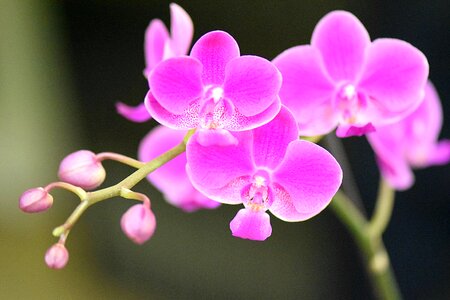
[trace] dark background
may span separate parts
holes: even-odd
[[[146,245],[139,247],[128,241],[118,225],[121,216],[130,203],[116,199],[94,206],[81,220],[70,236],[68,244],[72,259],[66,269],[54,275],[41,264],[33,267],[33,278],[25,276],[18,281],[6,280],[5,295],[22,298],[27,293],[11,287],[16,283],[29,284],[38,277],[46,278],[47,284],[66,282],[78,278],[76,292],[69,288],[56,296],[50,293],[45,298],[77,299],[85,297],[147,299],[372,299],[372,294],[356,247],[345,229],[328,208],[314,219],[301,223],[288,223],[272,218],[273,234],[268,241],[261,243],[232,238],[227,226],[239,207],[223,206],[216,210],[185,214],[165,203],[158,192],[144,182],[137,189],[150,195],[158,223],[157,233]],[[84,1],[48,1],[39,9],[31,10],[38,24],[44,9],[51,16],[54,27],[48,27],[57,35],[59,59],[46,69],[56,79],[49,84],[49,89],[64,77],[65,90],[54,104],[71,122],[66,133],[50,123],[54,134],[50,139],[65,151],[55,150],[45,165],[55,173],[58,163],[67,153],[84,148],[97,152],[110,151],[135,156],[140,139],[155,125],[156,121],[140,124],[131,123],[116,114],[114,105],[118,100],[132,105],[141,102],[147,90],[147,83],[143,76],[143,38],[145,29],[151,19],[160,18],[169,26],[169,1],[112,1],[100,0]],[[334,9],[344,9],[352,12],[363,22],[372,38],[391,37],[406,40],[424,52],[430,62],[430,77],[440,94],[446,118],[441,136],[450,138],[449,112],[450,86],[447,81],[450,62],[450,5],[447,1],[250,1],[177,1],[194,19],[194,41],[206,32],[218,29],[225,30],[235,37],[243,54],[253,54],[271,59],[287,48],[309,42],[314,26],[323,15]],[[384,238],[399,285],[405,299],[450,299],[450,209],[449,166],[424,169],[416,172],[416,184],[410,190],[398,193],[392,219]],[[365,208],[370,213],[377,189],[378,173],[371,150],[364,138],[350,138],[343,140]],[[35,247],[29,242],[27,261],[42,260],[41,256],[54,240],[48,233],[73,210],[73,202],[60,200],[51,213],[52,224],[34,228],[28,222],[42,222],[47,217],[19,216],[25,231],[32,231],[43,244]],[[130,174],[131,170],[113,163],[104,163],[108,171],[107,186]],[[35,184],[45,185],[46,181],[41,178],[37,181],[18,185],[17,194]],[[10,247],[21,243],[12,237],[22,233],[16,229],[12,235],[2,233],[11,240]],[[66,119],[55,113],[54,117],[63,125]],[[47,294],[35,284],[33,290]],[[56,180],[55,174],[44,179]],[[56,197],[70,197],[61,192]]]

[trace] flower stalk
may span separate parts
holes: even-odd
[[[394,193],[390,187],[382,180],[380,184],[379,194],[374,215],[370,222],[365,218],[346,195],[342,191],[338,191],[330,205],[331,208],[339,219],[348,229],[355,241],[363,257],[367,273],[372,283],[376,296],[380,299],[401,299],[401,295],[394,275],[391,267],[389,257],[382,240],[382,234],[384,231],[392,213]]]
[[[86,210],[90,206],[98,202],[118,196],[130,199],[140,200],[146,202],[146,200],[141,197],[137,197],[138,194],[131,191],[133,187],[147,176],[147,175],[182,153],[185,151],[187,142],[189,138],[193,133],[193,130],[187,133],[185,139],[178,145],[154,159],[144,164],[133,173],[117,184],[97,191],[86,193],[80,204],[77,207],[72,213],[63,225],[57,227],[53,230],[53,234],[55,237],[59,237],[64,234],[67,234]]]

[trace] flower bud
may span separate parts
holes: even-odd
[[[153,234],[156,228],[156,220],[154,215],[152,211],[146,206],[142,204],[137,204],[128,209],[128,211],[122,216],[121,223],[121,227],[124,233],[134,242],[138,244],[142,244],[148,240]]]
[[[33,188],[26,191],[20,196],[19,203],[19,208],[23,211],[29,213],[33,213],[45,211],[51,207],[53,203],[53,198],[46,190],[41,187]]]
[[[69,259],[69,254],[66,248],[63,244],[59,243],[57,243],[48,249],[45,255],[45,261],[48,267],[54,269],[60,269],[64,268],[67,263]]]
[[[102,184],[105,178],[106,174],[105,170],[102,165],[93,152],[85,150],[80,150],[69,155],[63,159],[59,167],[58,175],[61,180],[88,190],[93,189]]]

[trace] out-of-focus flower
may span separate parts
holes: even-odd
[[[187,12],[182,9],[179,5],[171,2],[170,7],[171,20],[170,35],[163,22],[159,19],[152,20],[147,28],[145,35],[144,49],[146,66],[144,70],[144,76],[148,77],[155,66],[162,61],[171,57],[179,56],[187,54],[193,37],[193,24],[191,19]],[[132,107],[120,102],[115,105],[118,113],[130,121],[139,122],[144,122],[149,120],[151,116],[145,107],[144,102],[135,107]]]
[[[19,200],[19,208],[23,211],[28,213],[32,213],[41,212],[45,211],[51,207],[53,203],[53,198],[42,186],[37,188],[33,188],[26,191],[22,194]]]
[[[153,235],[156,228],[156,221],[155,217],[153,213],[150,209],[148,205],[142,204],[136,204],[129,208],[126,213],[122,216],[121,221],[121,227],[123,232],[134,242],[138,244],[142,244],[145,242]]]
[[[56,243],[48,249],[45,255],[45,261],[48,267],[54,269],[61,269],[65,267],[69,259],[69,254],[65,246],[61,243]]]
[[[101,163],[93,152],[86,150],[79,150],[69,155],[63,159],[59,167],[58,176],[61,180],[87,190],[93,189],[101,185],[105,179],[106,175],[106,172]]]
[[[278,115],[269,123],[251,131],[232,133],[238,141],[238,145],[219,146],[215,145],[203,146],[197,140],[198,134],[193,135],[187,145],[187,171],[194,186],[200,191],[212,199],[227,204],[244,204],[245,209],[240,211],[230,225],[233,235],[243,238],[255,240],[265,240],[271,233],[271,227],[267,210],[280,219],[291,222],[306,220],[316,215],[327,206],[341,184],[342,178],[342,171],[339,165],[332,155],[316,144],[298,139],[298,130],[293,116],[286,108],[282,108]]]
[[[281,85],[281,75],[274,65],[261,57],[253,56],[240,56],[240,50],[235,40],[228,33],[221,31],[214,31],[206,34],[195,43],[189,57],[176,57],[163,61],[154,69],[149,78],[150,90],[146,98],[146,105],[152,116],[160,123],[170,128],[183,130],[195,128],[199,128],[198,139],[202,144],[233,144],[237,140],[227,131],[241,131],[255,128],[269,122],[278,112],[280,108],[280,102],[278,92]]]
[[[361,22],[351,13],[343,11],[334,11],[322,18],[314,30],[310,45],[296,46],[285,51],[273,60],[283,75],[283,84],[280,91],[281,102],[291,109],[299,125],[300,134],[310,136],[326,134],[338,126],[336,134],[340,137],[359,135],[374,131],[379,126],[397,121],[409,113],[418,106],[423,98],[425,84],[428,76],[428,64],[424,55],[417,49],[408,43],[397,39],[381,38],[371,42],[369,35]]]
[[[420,106],[412,113],[400,121],[396,123],[377,128],[376,132],[367,135],[368,140],[375,152],[382,176],[386,179],[391,186],[399,190],[404,190],[410,188],[414,182],[414,177],[411,167],[421,168],[433,165],[441,165],[450,162],[450,141],[448,139],[438,142],[438,138],[442,125],[442,109],[438,95],[433,85],[429,81],[426,86],[424,99]]]
[[[147,176],[148,180],[159,190],[161,191],[168,202],[173,205],[187,212],[192,212],[202,208],[211,209],[218,207],[220,203],[209,199],[194,188],[187,175],[185,168],[187,162],[185,153],[182,153]],[[138,155],[139,160],[146,162],[151,160],[162,154],[178,144],[183,140],[186,131],[175,130],[162,126],[158,126],[151,131],[147,135],[141,142]]]

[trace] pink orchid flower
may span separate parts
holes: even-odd
[[[235,138],[227,131],[240,131],[252,129],[262,125],[273,119],[280,109],[280,102],[278,94],[281,83],[281,75],[272,63],[260,57],[254,56],[240,56],[240,50],[235,40],[228,33],[221,31],[213,31],[204,35],[195,43],[189,56],[172,58],[162,62],[154,69],[149,78],[150,90],[145,100],[147,108],[155,119],[162,124],[173,129],[185,129],[199,128],[198,140],[203,144],[220,144],[224,145],[236,143]]]
[[[336,134],[340,137],[344,137],[372,132],[379,126],[397,121],[417,107],[423,98],[423,91],[428,75],[428,64],[424,55],[417,49],[408,43],[397,39],[383,38],[371,41],[368,33],[361,22],[351,13],[343,11],[334,11],[322,18],[314,30],[310,45],[296,46],[285,51],[273,60],[283,75],[283,84],[280,91],[281,100],[294,114],[299,126],[300,134],[310,136],[326,134],[338,126]]]
[[[400,121],[396,123],[378,128],[376,132],[366,135],[369,141],[376,154],[382,176],[386,179],[391,186],[399,190],[404,190],[409,188],[413,185],[414,177],[411,167],[425,167],[433,165],[440,165],[447,164],[450,160],[450,140],[437,141],[442,125],[443,118],[442,109],[438,95],[433,85],[429,81],[425,90],[425,98],[419,107],[412,113]]]
[[[233,235],[241,238],[255,240],[265,240],[271,233],[270,219],[267,210],[277,217],[287,222],[303,221],[316,215],[327,206],[338,189],[342,180],[342,171],[339,165],[332,155],[316,144],[298,139],[298,130],[294,117],[284,106],[274,119],[265,125],[250,131],[232,133],[238,141],[237,145],[220,146],[216,145],[204,146],[198,141],[198,132],[187,143],[187,172],[194,186],[200,191],[212,199],[227,204],[244,204],[245,208],[239,211],[230,224]]]
[[[193,23],[188,13],[175,3],[170,3],[171,22],[170,35],[164,23],[159,19],[152,20],[147,28],[145,35],[144,51],[145,55],[146,67],[144,70],[144,76],[148,78],[151,72],[157,64],[166,59],[187,54],[193,37]],[[146,122],[152,118],[145,106],[144,102],[135,107],[132,107],[120,102],[115,105],[118,113],[127,119],[134,122]]]
[[[148,179],[156,188],[162,192],[166,200],[171,204],[182,209],[186,212],[192,212],[201,209],[213,209],[221,205],[219,202],[211,200],[196,190],[192,185],[187,175],[185,168],[187,162],[185,152],[148,175]],[[138,156],[141,161],[150,161],[180,143],[183,139],[186,131],[175,130],[162,126],[158,126],[148,133],[146,137],[141,141]]]

